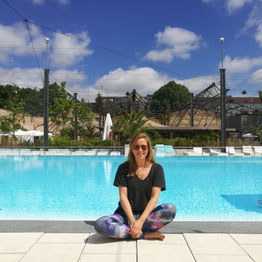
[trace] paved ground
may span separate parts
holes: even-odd
[[[107,238],[94,232],[93,221],[1,221],[0,223],[0,262],[103,262],[138,262],[162,262],[175,261],[188,262],[194,261],[201,262],[247,262],[251,261],[262,262],[262,222],[173,222],[161,230],[166,236],[165,241],[153,240],[115,240]]]
[[[166,234],[166,238],[164,241],[152,240],[132,240],[128,241],[118,240],[113,240],[102,236],[96,233],[50,233],[32,232],[30,233],[0,233],[0,261],[3,262],[94,262],[109,262],[113,261],[118,262],[134,262],[138,261],[145,262],[174,261],[189,262],[193,261],[204,262],[211,262],[215,261],[228,262],[241,262],[262,261],[262,234],[230,234],[196,233],[174,234]]]

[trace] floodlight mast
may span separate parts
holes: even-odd
[[[48,68],[48,48],[49,38],[45,38],[46,46],[46,68]]]
[[[49,38],[45,38],[46,46],[46,67],[44,70],[44,151],[48,151],[48,134],[49,116],[49,72],[50,70],[48,68],[48,48]]]
[[[222,37],[220,38],[221,46],[221,69],[223,69],[223,48],[224,38]]]
[[[220,38],[221,46],[221,60],[220,79],[220,104],[221,122],[221,142],[222,152],[226,152],[226,97],[225,78],[225,70],[223,66],[223,48],[224,38],[222,37]]]

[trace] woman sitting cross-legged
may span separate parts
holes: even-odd
[[[138,133],[131,138],[128,160],[119,166],[114,181],[114,185],[118,187],[120,199],[119,205],[114,214],[102,217],[95,221],[95,228],[97,232],[109,237],[116,238],[130,238],[137,239],[141,238],[148,239],[158,239],[162,240],[166,237],[158,230],[173,220],[176,213],[176,209],[174,205],[170,204],[161,204],[156,207],[161,191],[166,189],[163,169],[161,165],[156,163],[154,157],[153,152],[149,138],[145,133]]]

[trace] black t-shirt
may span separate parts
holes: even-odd
[[[136,174],[130,177],[128,176],[129,168],[129,162],[127,161],[120,165],[118,168],[114,182],[114,186],[120,186],[127,187],[128,200],[129,200],[132,210],[134,214],[141,214],[144,210],[146,206],[150,199],[151,195],[152,187],[160,187],[162,191],[166,189],[163,169],[161,165],[156,163],[153,163],[148,175],[144,180],[139,179]],[[119,201],[119,206],[115,212],[116,213],[124,214],[124,212]]]

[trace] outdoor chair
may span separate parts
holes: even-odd
[[[223,152],[219,152],[219,151],[213,149],[209,149],[210,153],[209,152],[210,156],[228,156],[228,153]]]
[[[19,155],[19,150],[5,149],[1,149],[0,151],[0,155]]]
[[[173,156],[177,154],[175,152],[172,145],[165,145],[164,148],[165,148],[165,152],[167,156]]]
[[[244,155],[245,156],[253,156],[254,154],[251,146],[242,146],[242,152]]]
[[[253,147],[254,149],[255,156],[262,156],[262,146],[255,146]]]
[[[96,155],[97,154],[97,150],[86,150],[88,151],[84,151],[83,155],[87,156],[87,155],[91,156],[89,155]]]
[[[243,156],[243,153],[238,153],[236,152],[234,147],[232,146],[228,146],[230,147],[226,147],[226,152],[227,152],[229,156]]]
[[[166,156],[165,147],[163,144],[156,144],[155,147],[155,155],[158,156]]]
[[[119,151],[111,151],[110,154],[110,156],[117,156],[121,155],[121,152]]]
[[[102,156],[109,155],[109,150],[101,150],[97,152],[97,156]]]
[[[190,151],[184,152],[185,157],[186,156],[201,156],[203,155],[203,151],[202,147],[193,147],[193,151]]]

